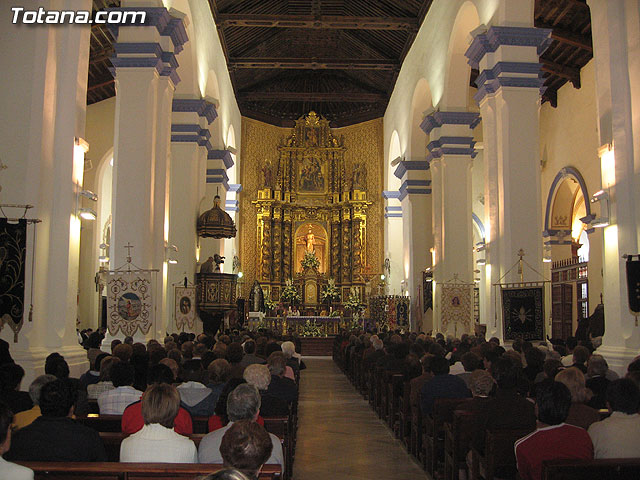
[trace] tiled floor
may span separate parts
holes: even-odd
[[[397,479],[428,479],[427,475],[401,446],[385,425],[370,408],[366,400],[356,392],[345,376],[329,357],[308,357],[304,359],[308,368],[302,372],[299,406],[299,419],[298,436],[294,466],[294,480],[330,480],[351,479],[355,480],[378,479],[392,480]]]

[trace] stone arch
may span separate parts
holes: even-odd
[[[584,179],[579,171],[573,167],[565,167],[558,172],[552,183],[547,197],[543,236],[550,237],[561,235],[563,231],[571,232],[572,238],[580,237],[581,232],[577,227],[586,228],[586,222],[582,226],[575,224],[577,220],[583,219],[587,222],[593,218],[589,201],[590,197]]]
[[[237,167],[238,157],[235,152],[237,147],[236,140],[235,130],[232,124],[230,124],[227,131],[226,136],[225,143],[225,147],[231,147],[232,151],[231,156],[234,163],[232,167],[227,170],[227,174],[229,178],[229,183],[237,183],[237,173],[238,169]]]
[[[469,0],[462,4],[457,14],[448,43],[447,64],[445,72],[444,94],[441,102],[442,110],[468,110],[470,68],[465,53],[469,45],[470,33],[480,25],[480,21],[477,9],[473,2]]]
[[[410,140],[409,142],[411,159],[423,159],[426,155],[426,147],[428,137],[420,127],[422,121],[426,112],[432,108],[432,94],[427,80],[423,77],[417,83],[415,87],[412,100],[411,111]]]
[[[198,84],[198,62],[196,53],[197,47],[196,34],[193,21],[191,8],[188,0],[165,0],[165,7],[176,12],[171,12],[175,17],[182,13],[186,18],[186,30],[189,41],[184,44],[183,49],[177,56],[177,60],[179,64],[177,72],[181,80],[176,87],[176,93],[182,95],[199,95],[200,91]]]

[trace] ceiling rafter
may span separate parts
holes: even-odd
[[[555,27],[540,21],[536,21],[534,25],[538,28],[547,28],[552,30],[551,37],[552,39],[565,44],[574,46],[593,52],[592,41],[590,35],[584,35],[576,33],[564,28]]]
[[[318,59],[294,58],[263,58],[241,57],[234,57],[229,60],[228,65],[230,69],[307,69],[311,70],[326,69],[349,70],[386,70],[391,71],[399,69],[399,63],[395,60],[371,59],[354,58],[352,59]]]
[[[238,101],[271,101],[276,100],[280,101],[297,102],[303,101],[308,102],[337,102],[360,103],[372,103],[386,101],[387,97],[386,93],[352,92],[345,91],[335,92],[316,92],[294,91],[278,91],[244,92],[242,91],[237,94]]]
[[[274,28],[334,29],[394,30],[400,30],[417,31],[419,21],[414,17],[368,17],[346,16],[332,16],[322,15],[318,17],[311,15],[267,15],[245,14],[218,14],[216,21],[217,25],[222,28],[235,27]]]

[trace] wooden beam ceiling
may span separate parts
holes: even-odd
[[[414,17],[372,17],[338,16],[288,15],[235,14],[218,14],[216,21],[217,25],[222,28],[235,27],[290,28],[323,29],[342,29],[389,30],[397,30],[418,31],[418,20]]]
[[[306,92],[276,91],[264,91],[262,92],[240,92],[236,95],[239,101],[273,101],[308,102],[336,102],[359,103],[371,103],[385,101],[388,96],[384,93],[350,92]]]
[[[230,58],[228,63],[229,69],[295,69],[312,70],[325,69],[348,70],[383,70],[392,71],[400,68],[400,64],[395,60],[365,59],[316,59],[294,58],[248,58]]]

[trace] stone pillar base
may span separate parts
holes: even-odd
[[[600,346],[594,353],[602,355],[606,359],[610,369],[613,370],[622,377],[626,376],[628,364],[638,355],[638,350],[624,347],[604,346]]]
[[[31,348],[27,351],[21,351],[11,352],[12,357],[16,363],[24,368],[25,372],[25,376],[22,381],[21,390],[26,391],[33,380],[38,376],[44,374],[44,368],[46,357],[55,351],[63,356],[69,365],[70,372],[70,376],[77,378],[88,370],[89,364],[87,357],[87,351],[79,345],[75,346],[67,346],[51,350],[41,347],[35,348]]]

